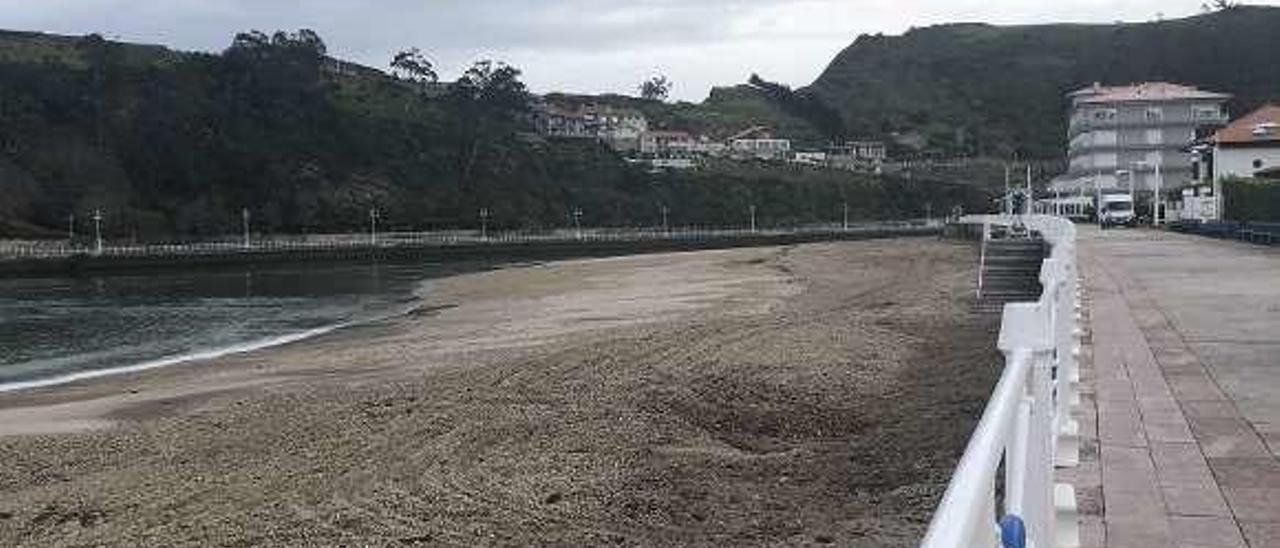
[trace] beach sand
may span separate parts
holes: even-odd
[[[976,257],[967,245],[925,237],[566,261],[518,266],[433,280],[422,290],[420,307],[406,316],[343,330],[287,346],[153,371],[0,395],[0,545],[31,546],[582,546],[915,545],[996,379],[1000,359],[994,348],[997,318],[970,312]]]

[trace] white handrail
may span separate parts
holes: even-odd
[[[1074,466],[1078,460],[1075,422],[1071,417],[1076,398],[1079,311],[1075,226],[1067,219],[1046,215],[1004,216],[965,216],[960,223],[989,225],[1021,223],[1045,239],[1050,247],[1050,256],[1042,262],[1039,278],[1043,289],[1038,301],[1005,305],[998,344],[1007,364],[933,517],[922,546],[929,548],[1032,546],[1039,548],[1079,545],[1073,491],[1053,481],[1055,467]],[[1002,538],[998,522],[1009,517],[1023,526],[1026,539]],[[1005,471],[1003,510],[996,514],[996,478],[1002,458]]]
[[[718,238],[758,238],[782,236],[855,236],[891,230],[900,233],[927,233],[937,226],[927,222],[870,222],[841,226],[809,226],[751,231],[740,229],[703,230],[698,228],[672,228],[659,233],[642,228],[603,228],[574,231],[527,232],[521,231],[501,232],[492,230],[482,236],[471,231],[403,232],[379,233],[376,241],[371,241],[369,234],[259,235],[246,246],[240,236],[227,237],[211,242],[176,242],[145,244],[107,243],[100,249],[64,241],[0,241],[0,262],[15,259],[66,259],[89,255],[111,257],[140,256],[164,257],[210,255],[248,255],[286,250],[315,251],[342,249],[362,250],[419,247],[479,246],[497,242],[512,244],[596,242],[666,241],[682,241]]]

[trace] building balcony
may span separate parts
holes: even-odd
[[[1196,127],[1211,127],[1224,125],[1229,121],[1225,113],[1214,116],[1188,116],[1164,117],[1158,120],[1134,119],[1127,119],[1121,118],[1106,120],[1084,119],[1077,118],[1070,121],[1068,129],[1068,140],[1072,139],[1085,132],[1097,129],[1117,130],[1139,128]]]

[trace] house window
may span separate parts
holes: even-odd
[[[1252,163],[1254,169],[1260,169],[1264,166],[1263,160],[1259,159],[1255,159]]]
[[[1094,120],[1103,121],[1107,121],[1114,120],[1116,116],[1116,111],[1113,109],[1100,109],[1093,112]]]
[[[1145,119],[1150,122],[1160,121],[1162,117],[1162,110],[1158,107],[1148,107],[1145,112]]]
[[[1198,120],[1211,119],[1217,119],[1220,115],[1218,107],[1214,106],[1210,106],[1206,107],[1202,106],[1193,108],[1193,117]]]

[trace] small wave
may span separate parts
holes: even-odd
[[[300,341],[334,331],[353,324],[347,322],[280,336],[267,338],[220,348],[176,355],[124,366],[93,370],[80,371],[59,376],[0,384],[0,393],[11,392],[60,385],[79,381],[150,370],[190,362],[214,359],[231,355],[241,354]]]
[[[79,381],[144,371],[191,362],[209,360],[227,356],[246,353],[301,341],[342,329],[375,323],[411,315],[420,305],[416,302],[401,302],[400,306],[388,312],[367,315],[356,319],[294,333],[207,350],[185,353],[129,365],[101,369],[81,371],[53,377],[6,383],[0,383],[0,393],[11,392],[66,384]]]

